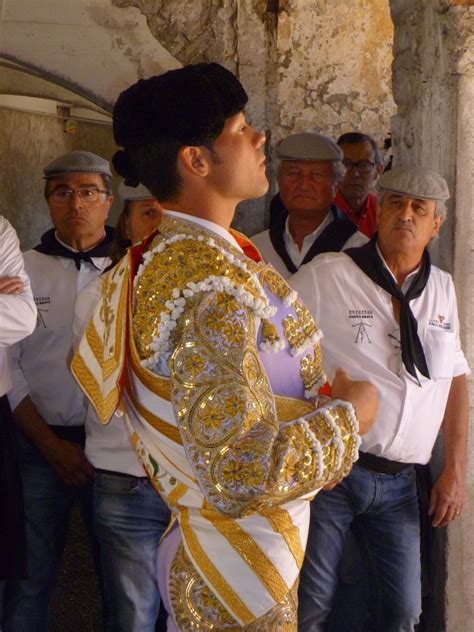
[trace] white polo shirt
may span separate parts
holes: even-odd
[[[311,233],[305,236],[302,245],[301,250],[294,240],[289,230],[287,218],[283,237],[287,253],[294,264],[298,269],[313,244],[322,232],[334,219],[332,213],[329,211],[322,223]],[[287,269],[286,265],[274,248],[270,238],[269,230],[266,230],[250,238],[253,244],[257,247],[264,261],[273,265],[277,271],[283,278],[287,279],[291,276],[291,272]],[[354,247],[358,247],[367,243],[368,238],[357,230],[343,245],[343,250]]]
[[[428,463],[443,418],[452,378],[470,372],[460,345],[458,316],[453,282],[449,274],[433,266],[426,286],[421,296],[411,301],[410,306],[418,324],[418,333],[423,346],[431,378],[427,379],[420,375],[421,388],[402,365],[399,344],[399,327],[393,315],[391,295],[372,281],[348,256],[342,253],[321,254],[304,266],[290,279],[290,283],[299,293],[325,334],[322,343],[325,370],[331,380],[337,367],[345,368],[352,379],[366,379],[374,383],[378,391],[379,405],[376,420],[370,431],[362,437],[361,450],[396,461],[410,463]],[[401,290],[406,291],[414,274],[407,277]]]

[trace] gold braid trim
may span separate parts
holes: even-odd
[[[304,560],[304,551],[301,542],[299,529],[294,525],[289,512],[278,507],[263,509],[259,514],[268,519],[274,531],[283,537],[297,564],[298,568],[301,568]]]
[[[239,620],[246,624],[251,623],[255,618],[251,612],[210,560],[196,537],[189,524],[189,517],[188,508],[182,507],[180,517],[180,525],[186,546],[191,556],[201,571],[206,577],[208,582],[212,585],[224,601],[233,611]]]
[[[224,516],[216,512],[205,503],[200,512],[228,541],[235,550],[252,570],[269,593],[277,603],[281,602],[289,590],[278,570],[264,552],[248,533],[234,520]]]

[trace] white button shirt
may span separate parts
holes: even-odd
[[[36,311],[29,280],[24,268],[24,264],[16,232],[8,221],[0,215],[0,277],[9,276],[19,276],[23,282],[23,288],[20,294],[0,294],[0,396],[2,396],[10,389],[12,384],[10,359],[8,347],[31,333],[36,325]]]
[[[69,368],[72,350],[72,331],[73,307],[77,294],[108,265],[110,259],[102,257],[92,258],[98,269],[83,261],[78,271],[72,259],[42,254],[32,249],[24,254],[25,268],[30,278],[34,298],[38,311],[37,326],[32,335],[12,347],[11,351],[13,367],[13,387],[8,395],[12,411],[29,394],[39,413],[48,424],[65,426],[84,425],[87,407],[86,399],[73,377]]]
[[[284,236],[284,241],[287,252],[296,267],[299,268],[307,253],[313,244],[322,232],[333,220],[333,216],[330,211],[321,224],[311,233],[304,238],[301,250],[294,240],[289,230],[288,217],[286,221]],[[270,238],[269,229],[256,235],[251,238],[252,243],[257,247],[264,261],[273,265],[277,271],[283,278],[287,279],[291,276],[291,272],[287,269],[286,265],[274,248]],[[344,244],[342,250],[363,245],[369,241],[367,237],[357,230]]]
[[[430,277],[421,296],[409,302],[418,324],[418,333],[423,346],[431,378],[427,379],[420,375],[421,388],[407,372],[401,361],[399,326],[394,318],[391,295],[372,281],[346,254],[321,254],[299,270],[290,280],[291,285],[297,290],[324,332],[322,347],[327,374],[331,380],[337,367],[345,368],[352,379],[366,379],[374,383],[378,391],[379,405],[375,422],[370,431],[362,437],[361,450],[396,461],[410,463],[427,463],[443,419],[452,378],[470,372],[460,345],[458,318],[454,286],[450,275],[432,265]],[[402,290],[406,292],[414,273],[405,280]]]

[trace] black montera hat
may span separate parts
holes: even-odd
[[[243,110],[249,98],[238,79],[229,71],[217,63],[201,63],[169,71],[161,75],[138,81],[120,94],[114,107],[113,116],[113,130],[116,143],[125,148],[125,152],[120,151],[115,154],[113,162],[116,171],[130,182],[129,157],[126,150],[161,141],[177,142],[183,145],[199,145],[214,139],[221,133],[226,119]]]

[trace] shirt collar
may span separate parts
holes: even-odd
[[[396,278],[390,269],[385,260],[379,247],[379,245],[377,241],[376,243],[376,249],[381,259],[384,266],[390,274],[396,283],[397,283],[397,279]],[[407,275],[402,285],[402,292],[406,288],[407,282],[410,282],[412,277],[419,271],[420,267],[419,265],[417,268]]]
[[[165,209],[166,214],[177,218],[197,224],[210,231],[215,233],[220,237],[225,240],[240,252],[243,252],[241,247],[229,231],[215,223],[215,222],[181,212]]]
[[[92,249],[96,247],[97,244],[86,250],[80,251],[70,246],[61,240],[58,235],[57,231],[55,231],[55,239],[65,248],[70,251],[75,253],[80,252],[87,252]],[[106,236],[105,230],[103,238]]]
[[[327,215],[325,217],[321,223],[314,231],[309,234],[305,236],[303,242],[314,242],[318,235],[323,231],[326,226],[330,224],[333,219],[332,211],[328,211]],[[285,236],[284,234],[286,245],[289,241],[295,243],[289,229],[289,216],[287,216],[285,224]]]

